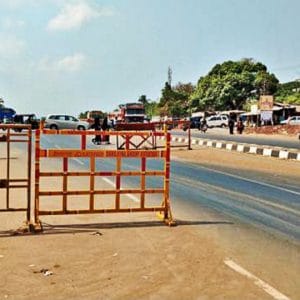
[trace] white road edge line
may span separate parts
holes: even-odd
[[[202,166],[198,166],[201,168],[212,171],[216,173],[217,173],[230,176],[231,177],[254,183],[260,185],[269,187],[283,191],[293,194],[298,195],[300,195],[300,192],[298,192],[281,187],[270,184],[263,182],[258,181],[240,176],[225,172]]]
[[[115,187],[115,183],[109,179],[105,177],[101,178],[107,183],[112,186]],[[131,194],[126,194],[126,196],[133,200],[135,202],[139,202],[140,200],[138,198]]]
[[[254,275],[249,272],[239,265],[233,261],[229,259],[225,259],[224,262],[226,265],[235,271],[253,280],[255,285],[256,285],[261,288],[267,293],[275,299],[278,300],[290,300],[290,298],[289,298],[268,284]]]

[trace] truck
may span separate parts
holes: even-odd
[[[2,106],[0,108],[0,123],[10,123],[13,119],[14,115],[15,117],[16,111],[14,109]]]
[[[146,116],[145,113],[145,108],[143,104],[141,103],[127,103],[119,106],[120,110],[121,121],[127,123],[131,123],[136,122],[140,123],[144,122]]]

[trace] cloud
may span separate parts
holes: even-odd
[[[14,58],[19,56],[24,52],[25,48],[25,42],[13,36],[9,35],[5,35],[1,34],[0,37],[1,42],[0,45],[0,56],[3,58]]]
[[[24,27],[25,23],[24,21],[20,20],[15,20],[9,17],[5,17],[1,22],[2,28],[5,30],[16,30],[16,28],[20,28]]]
[[[84,65],[86,61],[86,57],[84,54],[80,53],[76,53],[73,55],[67,56],[63,58],[56,60],[52,60],[52,62],[49,58],[45,58],[39,62],[39,70],[46,71],[58,71],[71,72],[75,72],[81,70]]]
[[[59,14],[49,21],[48,26],[47,24],[47,29],[51,31],[60,30],[68,30],[80,28],[83,24],[93,19],[103,16],[110,16],[114,14],[113,10],[109,8],[100,7],[96,6],[92,7],[88,5],[88,4],[84,2],[73,4],[68,4],[64,6],[61,10]]]

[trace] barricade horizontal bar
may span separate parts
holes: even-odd
[[[29,134],[27,133],[10,133],[10,136],[15,136],[22,137],[20,136],[25,137],[29,136]]]
[[[28,177],[27,179],[9,179],[10,182],[28,182],[29,181]]]
[[[41,177],[49,177],[62,176],[66,175],[69,176],[92,176],[90,175],[99,176],[116,176],[118,172],[111,171],[113,172],[93,172],[95,173],[87,172],[65,172],[67,173],[61,172],[40,172],[39,175]],[[142,175],[151,176],[164,176],[166,172],[162,171],[147,171],[143,173],[144,172],[138,171],[121,171],[119,174],[122,176],[138,176]]]
[[[102,213],[123,213],[128,212],[126,213],[135,212],[159,212],[164,211],[165,207],[146,207],[144,208],[129,208],[109,209],[103,209],[83,210],[68,210],[64,211],[60,210],[51,211],[41,210],[39,211],[39,215],[56,215],[77,214],[81,214]]]
[[[28,140],[23,139],[23,140],[9,139],[8,142],[19,143],[17,142],[24,143],[26,143],[24,142],[28,143]]]
[[[66,129],[58,130],[46,129],[42,129],[41,132],[42,134],[55,135],[59,134],[62,135],[93,135],[97,134],[102,135],[107,135],[118,136],[122,135],[127,136],[160,136],[160,135],[164,136],[166,134],[163,132],[143,131],[102,131],[88,130],[84,131],[80,130],[74,130]]]
[[[40,153],[40,157],[67,157],[65,158],[72,157],[99,157],[114,158],[118,157],[135,158],[139,158],[143,157],[150,158],[156,158],[160,157],[162,158],[166,156],[166,150],[99,150],[89,149],[85,150],[71,149],[50,149],[46,150],[41,148]]]
[[[131,189],[123,189],[119,191],[113,190],[97,190],[91,191],[87,190],[69,191],[64,192],[62,191],[41,191],[39,192],[39,196],[60,196],[67,195],[71,196],[80,195],[89,195],[91,194],[98,195],[102,194],[105,195],[109,194],[114,195],[118,193],[121,194],[139,194],[143,193],[148,194],[159,194],[164,193],[164,189],[147,189],[143,190]]]
[[[16,128],[21,129],[31,129],[31,125],[27,124],[2,124],[1,123],[0,128],[9,129],[7,128],[14,129]]]
[[[10,212],[23,211],[27,211],[27,208],[8,208],[6,209],[0,209],[0,212]]]
[[[9,185],[9,188],[28,188],[28,185]]]

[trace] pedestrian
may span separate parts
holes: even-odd
[[[237,131],[239,134],[243,134],[242,133],[244,129],[244,125],[241,118],[240,118],[238,122],[237,123]]]
[[[228,123],[229,130],[229,133],[232,135],[234,132],[233,133],[234,129],[234,123],[235,123],[232,117],[230,115]]]
[[[91,128],[95,129],[95,131],[100,131],[101,129],[100,119],[99,117],[95,117],[94,119],[94,123],[91,126]],[[91,140],[94,144],[99,145],[101,144],[101,135],[95,135],[95,138]]]
[[[101,129],[105,132],[106,130],[107,132],[109,128],[108,123],[108,119],[109,118],[105,117],[102,123]],[[110,144],[109,139],[109,135],[103,135],[103,141],[104,141],[108,144]]]

